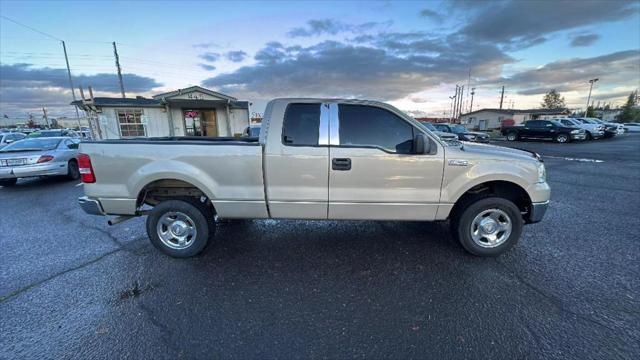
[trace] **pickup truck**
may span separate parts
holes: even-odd
[[[79,199],[80,206],[89,214],[118,216],[109,221],[114,224],[135,216],[147,215],[146,230],[153,245],[172,257],[188,257],[198,254],[214,236],[216,219],[277,219],[450,221],[452,232],[466,250],[478,256],[494,256],[505,252],[517,242],[525,224],[541,221],[551,197],[544,165],[537,154],[514,149],[472,143],[448,145],[414,119],[393,107],[380,102],[355,100],[298,99],[273,99],[266,107],[259,138],[214,138],[192,137],[140,138],[82,142],[78,161],[86,195]]]
[[[502,134],[505,135],[508,141],[514,141],[522,139],[549,139],[561,143],[566,143],[575,140],[586,140],[586,135],[585,130],[577,127],[567,126],[556,120],[528,120],[523,125],[513,126],[503,126],[501,130]]]

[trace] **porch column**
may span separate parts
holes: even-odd
[[[232,132],[231,131],[231,125],[230,127],[231,120],[230,115],[229,100],[227,100],[226,108],[227,122],[227,126],[228,136],[233,136]]]

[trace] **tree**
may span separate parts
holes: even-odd
[[[622,108],[622,112],[618,115],[617,120],[621,122],[633,122],[640,121],[640,109],[637,105],[638,94],[637,90],[632,92],[631,92],[625,104]]]
[[[591,104],[587,109],[586,115],[584,116],[589,117],[595,117],[595,110],[593,106]]]
[[[541,107],[547,109],[565,109],[566,107],[565,100],[554,88],[545,95],[541,104]]]

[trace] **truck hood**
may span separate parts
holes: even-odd
[[[456,150],[460,152],[455,156],[464,156],[464,154],[487,159],[504,160],[510,160],[541,161],[541,157],[537,153],[525,150],[516,149],[500,146],[485,144],[473,143],[465,142],[464,145],[457,149]]]

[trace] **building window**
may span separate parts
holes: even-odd
[[[117,110],[117,113],[120,130],[121,137],[142,137],[146,136],[145,126],[144,125],[142,119],[143,114],[142,110]]]

